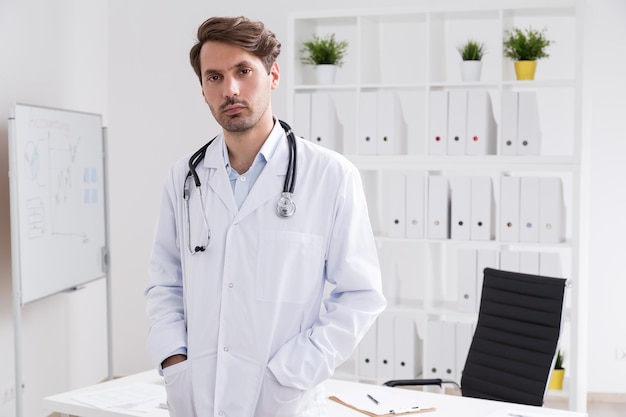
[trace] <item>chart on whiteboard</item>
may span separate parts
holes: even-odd
[[[75,137],[60,135],[56,135],[51,131],[47,131],[46,137],[26,144],[23,157],[29,169],[31,180],[35,189],[43,190],[47,195],[42,196],[36,193],[28,199],[26,207],[27,233],[29,239],[35,239],[44,236],[47,232],[53,235],[72,237],[80,240],[85,243],[90,239],[87,232],[75,215],[82,211],[80,206],[98,206],[98,167],[86,165],[79,166],[80,161],[77,157],[81,151],[81,137]],[[50,209],[49,224],[46,224],[46,208]]]
[[[102,129],[100,116],[38,107],[17,105],[15,109],[13,166],[18,170],[15,185],[17,190],[19,213],[20,260],[23,279],[22,285],[24,292],[32,293],[34,298],[46,295],[45,286],[54,284],[56,290],[93,279],[102,272],[102,249],[105,245],[105,228]],[[31,280],[30,276],[38,277]]]

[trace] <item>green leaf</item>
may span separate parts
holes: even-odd
[[[480,61],[484,54],[486,49],[484,44],[470,39],[464,44],[460,45],[457,49],[461,56],[464,61]]]
[[[553,42],[545,37],[546,28],[540,31],[530,27],[524,30],[515,27],[505,32],[506,36],[503,45],[504,49],[503,52],[505,56],[515,61],[520,61],[524,60],[533,61],[540,59],[550,57],[546,50]]]
[[[313,35],[312,40],[303,43],[301,62],[305,64],[315,65],[326,64],[331,64],[339,67],[343,65],[343,58],[347,55],[348,41],[337,41],[334,34],[324,36]]]

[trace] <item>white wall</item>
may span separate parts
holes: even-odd
[[[626,235],[626,192],[624,186],[626,159],[626,123],[624,99],[626,95],[626,80],[623,69],[626,65],[624,40],[626,35],[626,3],[622,0],[603,0],[590,2],[590,19],[593,23],[592,48],[587,52],[590,69],[591,123],[589,148],[591,172],[590,179],[590,226],[589,317],[589,369],[589,392],[615,392],[626,393],[626,360],[616,362],[615,348],[626,350],[626,327],[623,322],[626,312],[624,297],[626,293],[626,267],[624,261],[624,239]]]
[[[145,338],[148,327],[142,294],[147,278],[147,265],[163,179],[170,163],[179,156],[195,149],[216,133],[218,129],[202,99],[199,85],[187,59],[197,26],[209,15],[244,15],[264,21],[284,43],[283,58],[287,55],[287,12],[299,10],[330,10],[381,7],[378,2],[357,0],[302,2],[275,0],[271,6],[262,2],[236,3],[187,0],[177,2],[82,0],[0,0],[0,173],[8,170],[6,122],[10,105],[15,101],[101,113],[109,130],[110,229],[113,293],[114,359],[115,375],[125,375],[151,368],[145,353]],[[626,198],[614,182],[605,181],[626,163],[626,128],[620,96],[626,93],[626,82],[616,61],[624,61],[621,40],[626,39],[626,6],[623,0],[587,0],[589,25],[586,36],[590,61],[585,68],[591,97],[590,158],[591,165],[589,319],[589,391],[626,393],[626,362],[614,361],[615,347],[626,347],[626,333],[617,320],[626,315],[626,307],[619,299],[626,291],[625,269],[618,263],[623,256],[617,230],[625,231]],[[26,369],[28,416],[46,415],[35,399],[49,393],[92,382],[107,375],[103,347],[104,316],[103,283],[96,283],[81,292],[54,296],[25,307],[23,313],[25,356],[42,356]],[[0,358],[13,356],[9,199],[8,178],[0,174]],[[277,115],[287,115],[285,86],[274,93],[274,110]],[[11,361],[0,367],[0,386],[14,382]],[[411,7],[427,1],[386,0],[388,7]],[[10,404],[0,406],[0,417],[13,415]],[[88,306],[94,310],[88,314],[81,313]],[[282,64],[283,78],[289,69]]]
[[[16,102],[71,109],[103,114],[106,120],[108,105],[108,32],[107,3],[100,0],[0,0],[0,357],[3,361],[0,371],[0,386],[13,385],[15,378],[11,272],[7,121],[11,105]],[[48,415],[40,407],[40,397],[65,389],[99,381],[106,376],[106,362],[103,283],[97,282],[73,294],[61,294],[28,304],[22,308],[21,330],[23,347],[24,416]],[[0,405],[0,417],[15,416],[15,402]]]

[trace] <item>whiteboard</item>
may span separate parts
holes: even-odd
[[[14,290],[19,293],[19,302],[24,304],[66,290],[77,288],[86,283],[106,276],[106,234],[104,150],[102,120],[101,115],[27,105],[16,104],[9,122],[9,163],[11,210],[11,235]]]

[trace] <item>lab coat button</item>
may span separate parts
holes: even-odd
[[[223,351],[224,350],[226,352],[230,351],[229,350],[229,348],[228,347],[224,347]]]
[[[222,416],[223,414],[224,416],[224,413],[221,409],[218,413],[218,415]]]
[[[233,283],[229,283],[228,287],[229,285],[229,288],[233,288],[234,286],[234,284]]]
[[[246,180],[246,177],[244,176],[240,176],[240,180],[243,182],[247,181]]]

